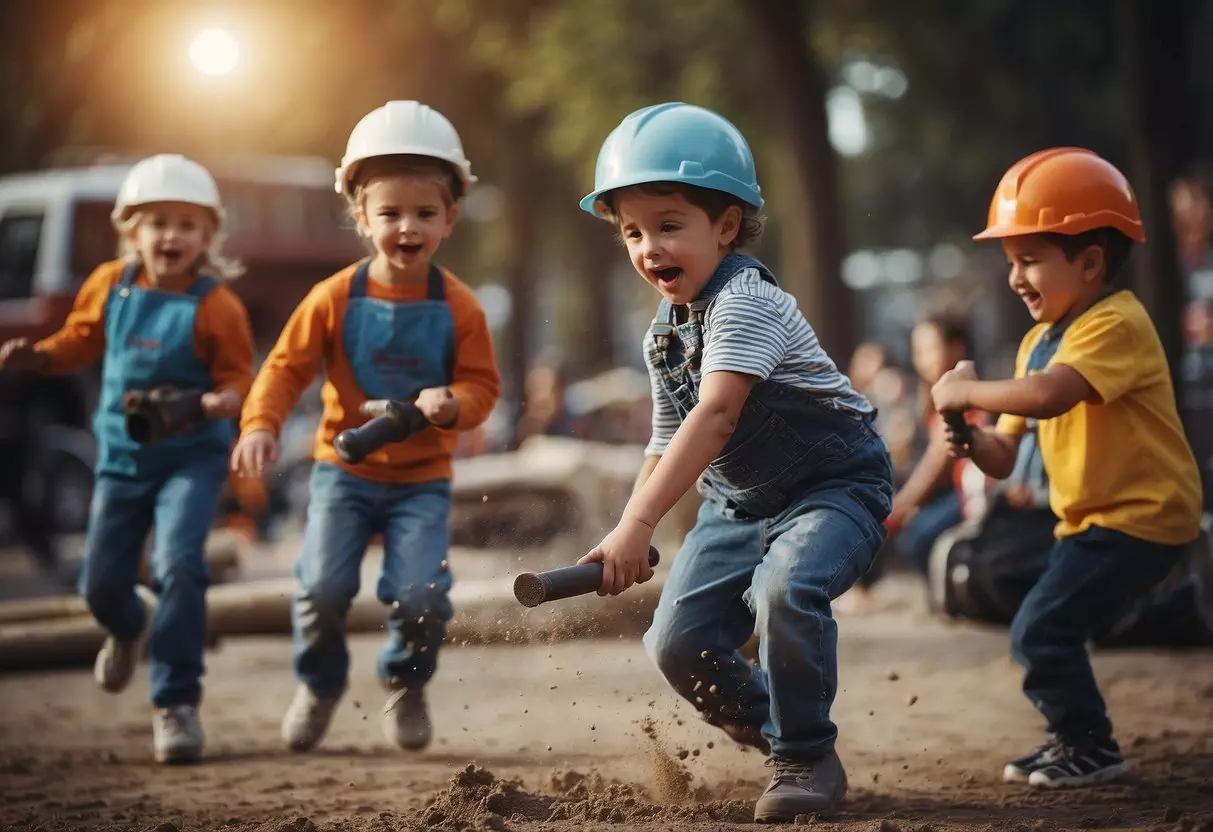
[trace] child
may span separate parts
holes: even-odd
[[[656,523],[696,484],[705,500],[672,568],[644,645],[670,685],[731,737],[773,754],[774,777],[754,808],[756,821],[793,820],[795,815],[827,810],[846,795],[846,774],[834,750],[837,730],[829,715],[837,687],[837,630],[829,605],[867,569],[884,538],[882,522],[890,510],[893,471],[882,441],[872,428],[873,409],[825,354],[792,296],[781,290],[765,264],[735,252],[759,234],[762,201],[750,148],[736,127],[712,111],[681,103],[666,103],[632,112],[606,139],[598,157],[595,188],[580,206],[614,223],[624,240],[633,266],[662,298],[644,344],[654,403],[652,435],[634,491],[618,525],[582,562],[601,561],[604,569],[600,593],[615,594],[652,577],[646,557]],[[752,667],[738,651],[757,628],[761,669]]]
[[[80,589],[94,617],[108,633],[95,664],[95,679],[103,689],[116,694],[129,684],[150,628],[150,674],[155,760],[164,763],[195,761],[202,756],[204,737],[198,715],[206,633],[206,594],[209,578],[203,549],[225,478],[235,419],[253,378],[253,341],[248,315],[239,298],[219,280],[236,275],[237,269],[218,255],[224,215],[215,181],[201,165],[177,155],[157,155],[135,164],[123,183],[112,215],[125,257],[100,265],[86,280],[62,329],[32,346],[20,339],[0,348],[0,367],[22,367],[48,373],[71,373],[102,358],[102,390],[94,421],[99,450]],[[124,393],[164,386],[202,389],[201,410],[207,419],[177,435],[140,445],[128,434],[124,421]],[[160,597],[151,615],[135,591],[143,544],[153,525],[156,539],[149,566]]]
[[[385,736],[405,750],[421,750],[431,742],[431,727],[422,690],[434,671],[452,609],[448,595],[453,580],[447,564],[452,457],[460,432],[477,427],[488,417],[499,395],[499,377],[485,316],[470,288],[430,260],[458,220],[461,199],[475,181],[454,128],[443,115],[416,101],[392,101],[366,115],[353,129],[335,184],[375,253],[317,285],[296,309],[258,375],[242,415],[242,435],[232,456],[233,469],[260,474],[277,455],[276,435],[301,394],[325,363],[324,413],[316,437],[305,533],[296,575],[301,585],[293,606],[296,674],[301,683],[282,723],[283,738],[291,750],[310,750],[323,738],[348,681],[349,657],[345,641],[345,619],[359,586],[361,561],[373,534],[383,536],[383,564],[376,595],[389,606],[388,641],[379,657],[378,675],[390,694],[382,717]],[[412,400],[432,425],[403,442],[386,445],[356,465],[340,462],[332,442],[341,431],[364,423],[366,413],[384,399]]]
[[[943,421],[929,404],[929,396],[923,396],[927,403],[924,423],[928,443],[923,455],[894,496],[891,513],[885,523],[891,542],[899,556],[919,574],[926,576],[933,544],[940,535],[960,524],[964,518],[958,479],[967,461],[950,459]],[[925,393],[946,371],[970,355],[970,339],[966,323],[958,316],[946,313],[936,313],[922,318],[911,330],[911,351],[914,368]],[[870,607],[870,589],[881,579],[883,555],[878,557],[872,568],[842,600],[852,611],[861,612]],[[980,420],[980,414],[967,414],[970,421]]]
[[[1137,201],[1127,180],[1116,168],[1087,149],[1057,148],[1035,153],[1012,166],[1000,183],[990,208],[988,227],[974,239],[1000,239],[1010,264],[1009,283],[1038,323],[1021,342],[1014,381],[977,381],[967,362],[946,373],[931,391],[940,412],[974,407],[1003,414],[994,429],[974,430],[971,444],[963,445],[949,432],[954,454],[967,455],[988,475],[1004,479],[1011,471],[1028,419],[1037,419],[1038,440],[1048,474],[1051,508],[1060,519],[1048,566],[1019,609],[1011,625],[1012,653],[1025,670],[1024,692],[1046,719],[1052,740],[1030,754],[1006,764],[1004,779],[1045,787],[1083,786],[1118,778],[1130,768],[1117,744],[1084,647],[1090,636],[1117,621],[1133,603],[1167,575],[1200,531],[1202,488],[1197,468],[1177,414],[1171,378],[1161,343],[1144,307],[1131,292],[1114,284],[1134,242],[1145,242]]]

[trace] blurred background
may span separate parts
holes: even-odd
[[[661,0],[271,0],[185,3],[166,0],[1,0],[0,13],[0,339],[45,336],[61,325],[82,279],[116,250],[108,213],[127,166],[146,154],[180,151],[214,171],[232,221],[228,251],[249,266],[235,287],[248,306],[262,356],[308,288],[364,253],[331,183],[349,131],[362,115],[390,99],[423,99],[454,121],[480,182],[438,259],[477,290],[492,325],[504,381],[502,402],[488,425],[464,439],[463,460],[514,453],[530,436],[568,437],[589,445],[638,449],[648,437],[649,395],[638,342],[655,309],[653,292],[633,273],[610,227],[579,210],[602,138],[630,110],[668,99],[713,107],[739,125],[754,147],[770,220],[755,254],[773,266],[836,361],[880,407],[882,430],[904,479],[924,447],[924,378],[914,370],[910,334],[915,322],[941,308],[964,321],[980,373],[1005,376],[1030,318],[1007,287],[1001,250],[972,243],[1002,172],[1023,155],[1051,145],[1091,147],[1127,172],[1143,205],[1150,242],[1134,255],[1129,282],[1148,305],[1168,350],[1192,440],[1207,473],[1213,384],[1213,266],[1209,168],[1213,145],[1213,3],[1190,0]],[[97,370],[69,379],[0,375],[7,507],[1,537],[58,558],[41,535],[79,534],[86,518]],[[273,539],[279,522],[300,512],[319,402],[315,387],[286,431],[281,467],[266,485],[232,482],[221,522],[254,540]]]

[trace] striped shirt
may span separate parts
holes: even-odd
[[[705,341],[700,373],[731,371],[814,392],[858,413],[872,413],[872,406],[853,386],[822,348],[814,331],[801,313],[793,296],[763,279],[756,268],[747,268],[730,280],[712,300],[705,313]],[[653,405],[651,438],[644,453],[655,456],[664,453],[681,420],[653,367],[646,362],[649,371]]]

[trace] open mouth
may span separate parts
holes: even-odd
[[[1032,310],[1040,306],[1042,298],[1039,293],[1032,291],[1021,291],[1020,296],[1028,307]]]
[[[399,250],[403,254],[412,256],[421,252],[423,248],[422,243],[404,243],[397,246]]]
[[[657,283],[660,288],[668,290],[673,290],[676,286],[684,271],[679,267],[675,266],[668,266],[659,268],[650,268],[649,273]]]
[[[164,260],[170,265],[174,265],[182,260],[183,252],[178,249],[160,249],[157,253],[158,257]]]

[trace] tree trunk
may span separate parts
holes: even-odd
[[[780,271],[827,352],[841,366],[845,366],[856,343],[856,309],[854,296],[841,280],[841,264],[846,245],[841,215],[837,160],[829,141],[825,100],[828,82],[811,49],[810,26],[805,4],[796,0],[761,0],[753,5],[753,15],[763,51],[769,60],[778,109],[783,115],[778,140],[782,158],[787,160],[790,176],[784,196],[780,222],[781,256]]]
[[[603,221],[587,216],[576,219],[578,247],[575,257],[579,271],[578,280],[583,288],[580,324],[577,328],[584,347],[584,356],[590,375],[610,370],[615,364],[616,300],[612,275],[622,256],[622,249],[613,242],[611,230]]]
[[[536,185],[541,176],[539,163],[534,151],[538,141],[539,127],[536,119],[528,118],[515,122],[511,138],[513,150],[505,184],[506,203],[512,208],[507,214],[510,230],[510,250],[505,271],[512,300],[508,351],[502,363],[507,377],[502,393],[513,401],[521,412],[526,376],[534,351],[532,340],[535,318],[538,242],[539,189]]]
[[[1134,270],[1134,289],[1151,313],[1167,355],[1178,398],[1182,396],[1181,364],[1184,347],[1182,316],[1187,295],[1186,278],[1179,259],[1170,216],[1168,188],[1185,163],[1190,144],[1185,97],[1188,88],[1186,24],[1190,17],[1188,0],[1160,3],[1153,0],[1120,0],[1120,26],[1126,45],[1126,78],[1129,89],[1132,159],[1131,166],[1133,187],[1140,201],[1148,240]]]

